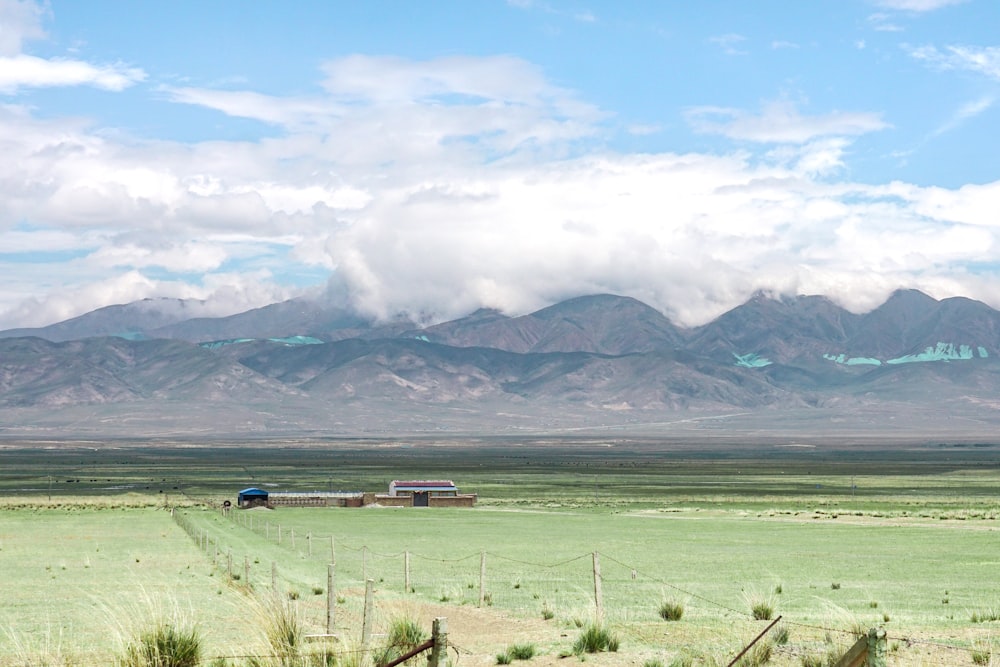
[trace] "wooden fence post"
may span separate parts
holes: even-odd
[[[250,585],[250,570],[249,557],[245,555],[244,560],[244,578],[245,584],[249,589]]]
[[[595,600],[597,623],[602,624],[604,620],[602,584],[599,553],[595,551],[593,554],[593,572],[594,582]]]
[[[859,638],[856,642],[835,665],[835,667],[886,667],[886,634],[883,628],[871,628],[867,634]]]
[[[335,564],[336,562],[335,536],[331,535],[330,539],[331,559],[331,563]]]
[[[362,638],[362,648],[367,649],[369,645],[371,636],[373,611],[374,602],[373,598],[374,588],[374,581],[367,578],[366,583],[364,610],[363,615]]]
[[[412,589],[410,575],[410,551],[404,551],[404,593],[411,593]]]
[[[428,659],[428,667],[447,667],[447,649],[448,645],[447,632],[447,620],[443,617],[438,617],[434,619],[432,626],[432,637],[433,645],[431,649],[431,653]]]
[[[479,608],[483,607],[485,599],[486,562],[486,553],[484,549],[481,553],[480,573],[479,590]]]
[[[282,529],[280,524],[278,524],[277,527],[277,543],[280,545],[282,541]]]
[[[335,608],[336,602],[335,579],[335,565],[331,562],[328,566],[327,579],[327,627],[326,631],[328,635],[334,634],[335,620]]]
[[[232,552],[230,548],[227,553],[227,574],[229,579],[232,580],[233,576],[232,559]]]
[[[277,565],[275,561],[272,561],[271,568],[271,585],[272,591],[277,591]]]

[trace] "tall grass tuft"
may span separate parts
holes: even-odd
[[[583,630],[574,644],[573,649],[574,654],[579,655],[586,653],[611,652],[617,652],[620,645],[620,639],[605,627],[597,624],[588,624]]]
[[[263,629],[264,637],[273,654],[279,658],[281,666],[292,665],[298,659],[304,640],[304,629],[295,602],[276,593],[272,593],[259,599],[255,613],[259,627]]]
[[[194,667],[201,661],[202,637],[195,627],[176,627],[168,621],[156,621],[153,626],[139,631],[137,635],[127,643],[124,654],[117,663],[122,667]]]
[[[658,612],[660,617],[664,620],[669,621],[680,621],[684,612],[684,605],[682,602],[675,600],[666,600],[661,603]]]
[[[398,658],[424,642],[427,638],[423,630],[414,619],[405,616],[392,619],[387,630],[385,642],[374,654],[374,662],[376,666],[384,665]]]
[[[770,620],[774,617],[775,605],[773,597],[757,592],[749,592],[744,595],[745,602],[749,608],[752,616],[755,620]]]
[[[737,667],[760,667],[768,663],[772,656],[774,646],[770,641],[762,640],[758,642],[736,663]]]
[[[971,652],[971,658],[973,663],[977,665],[988,665],[991,663],[992,653],[990,646],[984,643],[977,643],[973,648]]]

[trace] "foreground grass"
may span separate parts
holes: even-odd
[[[350,463],[355,449],[213,454],[132,450],[58,455],[48,469],[38,454],[0,455],[0,489],[34,489],[0,498],[0,572],[16,586],[5,586],[0,611],[0,665],[28,663],[16,656],[54,655],[49,664],[106,664],[89,658],[122,650],[126,618],[150,618],[165,599],[192,613],[203,636],[205,665],[220,657],[237,666],[248,650],[268,652],[261,622],[247,621],[248,591],[270,593],[273,567],[280,601],[296,614],[301,634],[324,631],[327,564],[336,556],[339,632],[357,635],[365,578],[375,581],[378,605],[413,604],[428,628],[427,615],[510,615],[529,624],[542,657],[572,651],[573,639],[594,620],[593,553],[600,554],[606,624],[620,641],[620,653],[601,653],[593,660],[656,661],[722,661],[763,628],[752,616],[781,615],[790,623],[790,649],[776,648],[770,664],[801,664],[790,656],[834,654],[850,643],[852,629],[885,625],[905,655],[913,635],[990,654],[1000,591],[993,582],[1000,473],[983,463],[982,448],[968,465],[945,464],[945,456],[911,464],[889,454],[858,476],[846,460],[715,458],[673,458],[648,448],[619,453],[596,448],[550,453],[490,450],[480,454],[374,448]],[[453,477],[464,489],[482,494],[474,510],[302,509],[221,513],[199,504],[206,499],[214,508],[244,485],[275,484],[277,488],[381,488],[402,469],[417,477]],[[492,665],[521,635],[496,636],[485,660]],[[163,508],[168,505],[188,519],[194,538],[185,534]],[[478,610],[480,568],[485,554],[486,608]],[[682,606],[680,619],[665,623],[664,601]],[[152,486],[137,495],[120,495],[120,486]],[[764,596],[771,613],[754,612],[754,598]],[[410,592],[403,587],[406,551],[410,557]],[[486,620],[476,636],[493,637],[494,623]],[[802,624],[831,629],[809,631]]]

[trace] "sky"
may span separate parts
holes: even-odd
[[[858,313],[875,308],[896,288],[917,288],[939,299],[961,294],[1000,308],[1000,7],[995,0],[710,0],[694,3],[677,0],[275,1],[172,0],[168,2],[0,0],[0,329],[47,325],[108,305],[160,297],[198,300],[204,315],[226,315],[297,296],[323,298],[374,317],[441,321],[487,306],[516,316],[577,295],[611,292],[641,299],[683,326],[700,325],[761,291],[774,295],[821,294]]]

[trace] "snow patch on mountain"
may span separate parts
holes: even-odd
[[[856,365],[870,365],[879,366],[883,364],[895,365],[913,363],[921,363],[943,361],[952,361],[971,360],[976,358],[985,359],[989,357],[988,351],[983,346],[977,346],[975,352],[970,345],[939,342],[934,346],[929,346],[921,352],[894,358],[883,361],[875,358],[863,357],[849,357],[845,354],[824,354],[822,358],[835,363],[851,366]]]
[[[748,368],[761,368],[773,364],[770,360],[755,353],[749,353],[742,355],[732,353],[736,360],[735,364],[738,366]]]

